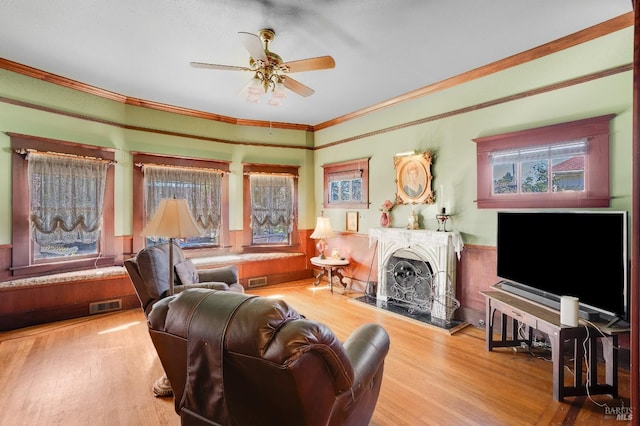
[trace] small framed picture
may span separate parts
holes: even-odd
[[[359,216],[357,211],[347,211],[346,214],[346,231],[353,232],[357,232],[358,230],[358,220]]]

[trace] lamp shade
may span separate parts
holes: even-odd
[[[202,232],[193,219],[188,205],[186,199],[177,199],[162,199],[159,204],[157,210],[152,218],[142,231],[141,235],[170,238],[185,238],[198,236],[202,235]]]
[[[332,229],[330,221],[328,217],[317,217],[316,227],[313,232],[310,236],[310,238],[315,239],[325,239],[330,238],[336,236]]]

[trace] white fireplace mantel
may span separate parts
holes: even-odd
[[[463,246],[463,242],[459,233],[427,230],[409,230],[401,228],[372,228],[369,232],[369,240],[370,246],[377,242],[378,264],[378,282],[376,297],[380,300],[387,301],[388,297],[387,290],[387,262],[396,253],[409,251],[418,258],[428,263],[432,269],[436,280],[433,297],[437,304],[432,307],[431,314],[432,318],[448,320],[452,312],[450,300],[446,297],[455,297],[456,257],[459,261]]]
[[[402,228],[371,228],[369,232],[369,246],[373,245],[375,241],[382,242],[386,244],[398,245],[402,247],[408,247],[418,245],[430,247],[451,245],[459,260],[464,246],[462,239],[459,233],[455,232],[447,232],[428,230],[409,230]]]

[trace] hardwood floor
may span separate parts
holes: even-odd
[[[381,393],[370,425],[544,425],[557,424],[620,425],[625,423],[605,414],[604,405],[629,407],[629,373],[622,370],[619,375],[621,400],[604,395],[569,398],[563,403],[552,400],[552,364],[548,361],[507,349],[491,352],[485,350],[484,330],[469,326],[453,334],[353,301],[349,292],[331,294],[326,286],[313,289],[312,279],[278,286],[252,289],[250,293],[263,296],[280,295],[306,317],[327,324],[342,341],[360,324],[373,321],[382,324],[390,335],[391,347],[385,363],[385,370]],[[0,425],[180,425],[172,399],[153,398],[151,385],[163,372],[148,334],[145,318],[140,308],[0,333]]]

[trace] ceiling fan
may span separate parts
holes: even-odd
[[[247,101],[257,103],[262,95],[270,91],[272,92],[269,104],[278,106],[286,95],[284,87],[304,97],[312,95],[315,91],[286,74],[292,73],[335,68],[335,61],[330,55],[287,62],[283,62],[281,57],[268,49],[268,45],[275,37],[275,31],[271,29],[260,29],[258,35],[246,32],[238,32],[242,42],[250,55],[249,66],[239,66],[212,64],[199,62],[190,62],[191,66],[198,68],[237,71],[248,71],[253,72],[254,76],[247,86]]]

